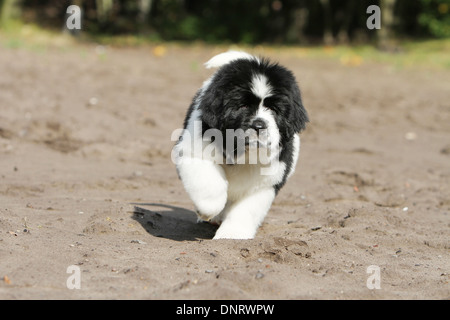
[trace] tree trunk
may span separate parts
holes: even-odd
[[[139,3],[139,8],[138,21],[143,24],[146,24],[148,21],[149,16],[152,6],[153,0],[140,0]]]
[[[293,22],[288,31],[287,32],[287,40],[293,42],[303,44],[307,44],[307,38],[304,32],[304,28],[308,22],[308,18],[309,14],[307,8],[298,8],[293,11]]]
[[[0,0],[0,25],[4,25],[7,21],[19,15],[20,9],[17,5],[18,0]]]
[[[339,29],[337,37],[340,44],[346,44],[349,42],[350,38],[349,34],[351,22],[354,16],[355,10],[357,3],[354,1],[349,1],[348,0],[347,5],[342,13],[343,18]]]
[[[324,15],[324,31],[323,40],[326,45],[330,45],[334,43],[334,39],[332,31],[332,13],[329,0],[320,0],[323,9]]]
[[[393,30],[394,24],[394,12],[395,0],[381,0],[380,4],[381,14],[381,28],[378,33],[378,44],[381,49],[390,50],[395,47]]]
[[[111,12],[113,5],[113,0],[96,0],[97,14],[98,19],[100,22],[104,22],[108,20],[109,15]]]

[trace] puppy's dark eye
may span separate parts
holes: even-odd
[[[264,111],[271,111],[275,112],[276,111],[276,107],[275,109],[274,105],[264,105],[263,108]]]
[[[273,109],[274,105],[275,107],[275,102],[274,100],[270,98],[266,98],[265,100],[264,98],[263,105],[264,107],[269,109]]]
[[[277,113],[280,111],[280,105],[279,101],[272,97],[270,97],[265,99],[264,98],[263,106],[265,107],[266,111],[267,109]]]
[[[241,108],[248,108],[248,105],[241,105]]]

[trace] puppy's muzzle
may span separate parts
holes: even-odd
[[[258,118],[257,118],[250,124],[251,134],[247,137],[246,141],[246,145],[250,147],[268,147],[270,144],[268,134],[268,126],[266,121],[262,119]]]
[[[251,123],[250,127],[255,130],[257,131],[267,129],[267,123],[262,119],[256,119]]]

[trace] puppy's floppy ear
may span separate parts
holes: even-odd
[[[294,133],[297,133],[305,129],[306,125],[309,121],[309,118],[306,110],[304,107],[302,102],[300,90],[296,84],[291,91],[290,102],[291,106],[290,111],[290,119]]]
[[[206,123],[210,128],[215,128],[219,129],[220,124],[220,120],[222,116],[223,108],[223,90],[219,89],[216,85],[212,84],[209,88],[206,89],[202,96],[200,101],[199,108],[202,112],[202,121]]]

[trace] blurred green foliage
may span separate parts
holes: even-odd
[[[393,10],[388,13],[394,17],[392,25],[382,24],[382,28],[390,28],[389,34],[399,38],[450,37],[450,0],[71,0],[0,0],[0,24],[11,17],[18,17],[26,23],[34,23],[43,27],[55,29],[63,28],[66,17],[66,10],[69,5],[76,4],[82,8],[83,16],[82,33],[90,35],[141,35],[151,39],[245,43],[249,44],[262,43],[312,44],[319,43],[333,44],[340,43],[364,43],[377,39],[377,31],[368,29],[365,24],[368,17],[366,11],[367,7],[374,4],[381,7],[382,17],[384,10]],[[387,3],[395,5],[383,6]]]
[[[422,26],[426,27],[430,34],[437,37],[450,37],[450,0],[421,0],[423,9],[424,9],[419,16],[419,22]]]

